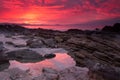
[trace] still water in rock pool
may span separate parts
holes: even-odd
[[[55,53],[56,55],[56,57],[51,59],[46,59],[42,61],[34,63],[22,63],[15,60],[10,60],[10,64],[9,69],[14,68],[19,68],[20,69],[30,71],[28,72],[32,75],[30,76],[37,76],[41,74],[42,73],[42,69],[45,68],[51,68],[57,70],[62,70],[66,68],[68,68],[74,66],[75,66],[76,63],[75,62],[68,54],[64,53]]]

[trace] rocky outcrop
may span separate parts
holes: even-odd
[[[102,31],[107,32],[111,32],[120,33],[120,23],[117,23],[112,26],[105,26],[102,30]]]
[[[27,46],[25,47],[32,49],[30,50],[19,50],[13,51],[6,53],[7,54],[9,59],[13,59],[18,60],[25,62],[29,62],[31,60],[43,60],[43,57],[34,51],[30,51],[33,49],[48,47],[51,48],[63,48],[68,51],[68,54],[76,61],[76,65],[80,67],[85,67],[89,68],[91,77],[94,79],[92,80],[118,80],[120,79],[119,75],[120,77],[119,69],[120,71],[120,33],[120,23],[116,23],[116,24],[112,26],[108,26],[104,27],[101,31],[98,32],[94,31],[86,31],[76,30],[72,29],[65,32],[54,31],[50,30],[46,30],[40,29],[36,30],[30,30],[30,32],[27,36],[28,41],[27,42]],[[51,74],[50,72],[49,76],[46,72],[42,76],[34,79],[39,80],[39,78],[45,80],[50,80],[50,79],[54,80],[58,79],[58,75],[60,78],[60,76],[62,77],[61,80],[67,80],[66,78],[70,79],[69,78],[67,74],[66,76],[67,73],[72,77],[70,78],[74,80],[74,76],[71,76],[75,74],[77,75],[77,71],[73,72],[74,74],[72,74],[69,70],[71,69],[67,69],[63,71],[63,76],[62,76],[61,72],[55,71],[56,74]],[[43,52],[39,50],[37,50],[41,53],[52,53],[48,50],[46,50]],[[56,56],[54,55],[46,55],[45,58],[54,57]],[[3,44],[1,41],[0,46],[0,50],[3,50]],[[77,70],[73,68],[72,68],[73,70]],[[48,76],[46,79],[46,75]],[[80,79],[78,78],[78,80],[82,80]],[[9,43],[7,44],[12,44],[10,43]],[[52,52],[57,52],[55,51],[54,51]],[[81,70],[77,69],[79,71]],[[81,74],[79,75],[80,77],[81,75]],[[34,32],[34,36],[33,34]],[[26,36],[26,34],[24,35]],[[11,53],[9,54],[7,53]],[[63,77],[64,75],[64,79]],[[24,60],[26,61],[23,61]],[[53,71],[54,73],[54,70]],[[65,71],[67,72],[64,72]]]
[[[12,33],[10,32],[16,33],[14,32],[21,33],[26,31],[29,30],[25,28],[20,25],[16,24],[8,23],[0,23],[0,32],[8,32]]]

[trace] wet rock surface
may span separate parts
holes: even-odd
[[[4,54],[6,54],[8,59],[11,60],[17,60],[21,62],[35,62],[40,61],[44,59],[41,55],[34,51],[27,49],[22,49],[20,50],[11,51],[6,53]]]
[[[57,55],[53,54],[47,54],[43,56],[45,57],[43,58],[49,59],[53,58]]]

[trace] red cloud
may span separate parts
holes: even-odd
[[[117,17],[120,17],[120,1],[118,0],[13,0],[2,0],[0,4],[0,13],[1,11],[0,21],[2,22],[6,21],[11,22],[25,22],[42,23],[52,23],[50,24],[57,23],[75,23],[88,22],[92,20],[105,19]]]

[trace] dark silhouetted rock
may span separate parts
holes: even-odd
[[[113,25],[113,28],[115,32],[120,32],[120,23],[117,23]]]
[[[120,23],[117,23],[112,26],[105,26],[102,30],[102,31],[107,32],[109,32],[120,33]]]
[[[104,31],[113,31],[112,28],[112,26],[106,26],[101,30]]]
[[[53,58],[57,55],[54,54],[47,54],[43,57],[47,59]]]
[[[83,34],[85,32],[79,29],[69,29],[69,30],[65,32],[69,33],[78,34]]]
[[[22,26],[18,24],[8,23],[0,23],[0,32],[4,32],[5,34],[5,32],[16,33],[26,33],[24,32],[28,31],[28,29],[23,27]]]

